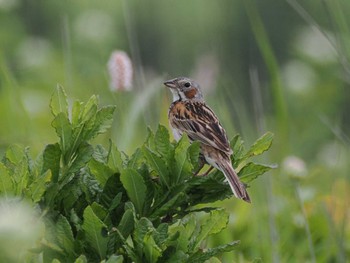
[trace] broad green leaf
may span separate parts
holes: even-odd
[[[10,195],[14,193],[14,183],[6,167],[3,163],[0,162],[0,191],[1,195],[6,195],[4,196]]]
[[[58,220],[55,225],[56,232],[56,236],[58,243],[59,246],[64,250],[66,255],[72,257],[70,256],[74,256],[74,239],[71,227],[68,221],[64,216],[60,215],[59,216]]]
[[[167,214],[168,212],[176,210],[176,208],[186,200],[186,196],[184,192],[180,192],[177,194],[168,201],[163,205],[155,210],[153,214],[149,217],[153,219],[158,218]]]
[[[55,128],[56,133],[60,139],[60,144],[63,154],[66,154],[71,145],[72,135],[72,130],[68,118],[64,113],[60,112],[54,119],[52,123],[52,127]]]
[[[95,215],[102,221],[104,221],[108,213],[108,211],[101,205],[95,202],[93,202],[91,206],[92,209]]]
[[[148,263],[149,262],[152,263],[156,263],[158,259],[161,255],[162,251],[158,246],[154,240],[152,234],[152,232],[147,232],[143,240],[144,246],[143,250]]]
[[[267,132],[262,136],[251,146],[249,150],[246,154],[247,157],[259,155],[268,150],[270,147],[271,146],[274,135],[273,133],[269,132]]]
[[[229,252],[235,249],[240,242],[239,241],[235,241],[230,243],[213,248],[212,248],[205,250],[199,250],[195,253],[190,256],[185,262],[188,263],[202,263],[211,258],[225,252]]]
[[[170,180],[169,176],[169,172],[166,165],[165,161],[154,153],[151,149],[145,146],[142,149],[142,151],[148,162],[148,163],[152,168],[158,175],[160,179],[160,182],[168,188],[170,188],[170,184],[169,180]]]
[[[84,139],[89,140],[95,137],[96,135],[104,133],[110,128],[113,121],[113,114],[115,110],[116,106],[107,106],[98,110],[96,116],[94,120],[94,123],[89,132],[87,137]]]
[[[247,183],[251,182],[259,176],[265,173],[271,169],[276,168],[276,165],[270,165],[258,164],[251,162],[250,162],[244,166],[239,172],[238,174],[242,182]]]
[[[175,162],[176,160],[175,170],[172,174],[172,179],[175,184],[182,183],[184,179],[190,175],[191,175],[192,169],[193,168],[188,157],[187,151],[190,146],[190,143],[188,138],[185,134],[180,140],[177,145],[175,149]]]
[[[82,227],[85,233],[86,239],[87,242],[93,247],[100,257],[101,260],[105,258],[106,256],[106,252],[107,248],[108,238],[102,236],[102,231],[108,227],[96,216],[96,215],[93,210],[89,205],[84,211],[83,217],[84,221]]]
[[[148,134],[144,145],[150,149],[152,151],[156,152],[157,150],[155,140],[155,136],[152,130],[149,127],[147,128]]]
[[[123,216],[117,228],[125,240],[131,234],[134,229],[134,220],[135,222],[134,214],[132,210],[133,209],[127,209],[123,215]]]
[[[103,163],[107,163],[107,159],[108,153],[104,147],[102,145],[98,144],[98,146],[97,144],[94,150],[93,156],[92,157],[97,161]]]
[[[81,118],[81,122],[85,122],[85,123],[89,121],[95,117],[97,111],[98,99],[94,94],[93,96],[91,96],[87,103],[84,106],[82,112]]]
[[[99,201],[103,206],[107,208],[112,206],[112,203],[114,199],[115,199],[118,194],[123,195],[124,200],[126,197],[126,193],[120,180],[120,175],[118,174],[113,174],[113,175],[109,177],[105,185],[101,194],[100,195]]]
[[[195,171],[196,170],[198,169],[199,162],[200,148],[200,143],[198,142],[194,142],[189,146],[188,151],[188,155],[190,159],[192,165]]]
[[[145,161],[144,157],[140,148],[137,148],[130,158],[128,159],[127,163],[127,167],[130,168],[136,169],[140,167]]]
[[[122,255],[113,255],[109,257],[107,261],[103,261],[100,263],[123,263],[124,261],[124,259]]]
[[[49,169],[50,169],[52,174],[52,180],[53,182],[57,182],[59,177],[60,163],[61,154],[61,150],[58,143],[54,144],[50,144],[45,147],[43,155],[43,165],[42,172],[40,173],[44,173]]]
[[[172,254],[170,258],[165,262],[169,263],[173,263],[186,262],[186,260],[187,260],[189,256],[186,254],[181,250],[176,250],[178,251],[174,251],[176,252]]]
[[[166,158],[168,157],[171,146],[170,140],[169,137],[169,133],[167,129],[164,126],[160,125],[159,125],[154,137],[156,150],[162,157]]]
[[[195,237],[198,235],[199,227],[198,223],[197,223],[195,215],[191,213],[182,218],[181,223],[177,230],[180,232],[179,236],[177,239],[177,245],[178,249],[183,251],[187,253],[189,250],[191,246],[192,243],[193,245],[195,241]]]
[[[108,178],[114,174],[113,170],[110,169],[106,164],[99,162],[93,158],[89,161],[88,167],[89,166],[91,172],[103,188],[106,182],[107,182]]]
[[[73,262],[76,263],[87,263],[88,262],[86,256],[85,255],[81,255]]]
[[[93,147],[89,144],[88,143],[84,143],[80,145],[75,154],[75,156],[74,160],[70,166],[69,169],[69,173],[74,173],[83,167],[91,158],[94,151]]]
[[[57,87],[51,98],[50,105],[51,111],[54,116],[58,115],[61,111],[66,116],[68,116],[68,107],[67,96],[62,86],[58,85],[57,86]]]
[[[119,206],[120,203],[122,198],[122,194],[120,191],[113,199],[109,208],[108,209],[110,212]]]
[[[39,202],[47,189],[47,184],[49,183],[51,176],[51,175],[50,171],[47,170],[46,172],[42,174],[31,183],[29,187],[30,196],[34,203],[35,201],[35,203]]]
[[[109,144],[110,142],[108,157],[108,166],[114,171],[116,171],[121,172],[123,168],[123,161],[120,153],[116,145],[110,139]]]
[[[142,177],[136,170],[127,168],[129,169],[122,170],[124,171],[121,174],[120,179],[123,185],[126,190],[128,196],[135,206],[136,210],[139,214],[142,214],[143,210],[143,205],[145,201],[146,193],[146,186],[144,181]]]
[[[210,213],[210,215],[206,221],[202,224],[201,229],[195,241],[194,246],[191,250],[193,251],[197,250],[203,240],[207,238],[210,235],[218,233],[227,227],[229,216],[224,210],[215,210]]]
[[[237,167],[239,161],[243,156],[244,147],[243,142],[239,134],[238,134],[231,140],[230,145],[231,147],[233,152],[232,157],[233,161],[234,159],[234,163]]]
[[[5,155],[8,160],[12,163],[16,165],[18,165],[21,161],[22,163],[24,156],[25,158],[25,152],[24,148],[20,146],[15,144],[16,145],[13,145],[9,146],[7,150]]]
[[[169,225],[166,223],[161,223],[157,228],[155,233],[153,234],[154,240],[158,246],[160,246],[165,242],[168,237],[168,233]]]
[[[148,219],[144,217],[142,217],[137,223],[135,226],[134,232],[133,234],[133,238],[135,242],[135,244],[142,252],[142,250],[144,247],[144,239],[147,233],[150,232],[154,232],[155,230],[151,221]]]
[[[82,115],[83,103],[77,100],[75,100],[72,107],[71,122],[73,127],[75,127],[79,126],[81,115]]]

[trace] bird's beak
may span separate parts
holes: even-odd
[[[173,79],[171,80],[166,81],[165,80],[164,85],[170,88],[176,88],[175,79]]]

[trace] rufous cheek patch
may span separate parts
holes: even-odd
[[[194,98],[197,92],[197,90],[193,88],[194,89],[190,89],[190,90],[184,92],[185,96],[189,99],[190,99]]]

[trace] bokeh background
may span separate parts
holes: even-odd
[[[97,139],[96,143],[107,144],[108,137],[112,138],[121,150],[131,154],[144,140],[149,126],[154,130],[159,123],[167,126],[167,110],[171,101],[170,94],[162,84],[167,79],[179,76],[189,76],[201,83],[208,104],[215,110],[231,138],[239,132],[248,145],[265,132],[270,131],[275,133],[274,145],[262,161],[278,164],[278,168],[255,181],[249,190],[253,201],[251,206],[233,199],[216,204],[225,207],[231,214],[230,226],[224,234],[214,236],[207,245],[218,244],[239,239],[241,244],[235,253],[222,255],[222,262],[250,262],[260,258],[264,262],[348,262],[350,255],[350,186],[349,168],[350,94],[350,1],[344,0],[299,1],[247,0],[140,1],[135,0],[95,1],[0,0],[0,155],[13,143],[29,146],[31,155],[37,156],[46,144],[57,141],[51,123],[52,117],[49,111],[49,99],[57,84],[64,86],[70,100],[86,100],[93,94],[98,94],[102,105],[115,104],[117,109],[112,130],[105,136]],[[107,64],[113,50],[122,50],[130,56],[134,73],[132,89],[128,91],[111,87]]]

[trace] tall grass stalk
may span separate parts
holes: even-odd
[[[245,0],[244,3],[245,7],[253,32],[255,38],[259,48],[264,61],[267,67],[270,77],[270,84],[272,92],[274,108],[276,116],[277,122],[277,126],[280,138],[280,141],[285,142],[287,141],[288,133],[288,115],[286,102],[284,98],[283,92],[283,88],[279,70],[279,66],[276,58],[273,51],[265,29],[259,13],[257,8],[253,0]],[[287,150],[287,147],[283,148]]]
[[[272,190],[273,184],[271,176],[266,176],[268,177],[264,177],[264,187],[267,200],[268,212],[269,229],[271,245],[272,261],[276,263],[280,262],[279,245],[279,233],[274,213],[275,209],[275,198]],[[262,100],[261,87],[259,79],[258,72],[256,67],[251,67],[249,72],[252,90],[253,98],[254,112],[256,123],[257,128],[259,133],[265,132],[265,124],[263,104]]]
[[[308,220],[303,202],[301,198],[300,192],[300,188],[298,182],[294,183],[295,195],[301,210],[305,226],[305,230],[308,242],[309,250],[311,261],[312,263],[316,263],[316,259],[314,246],[313,244],[312,237],[309,225]]]

